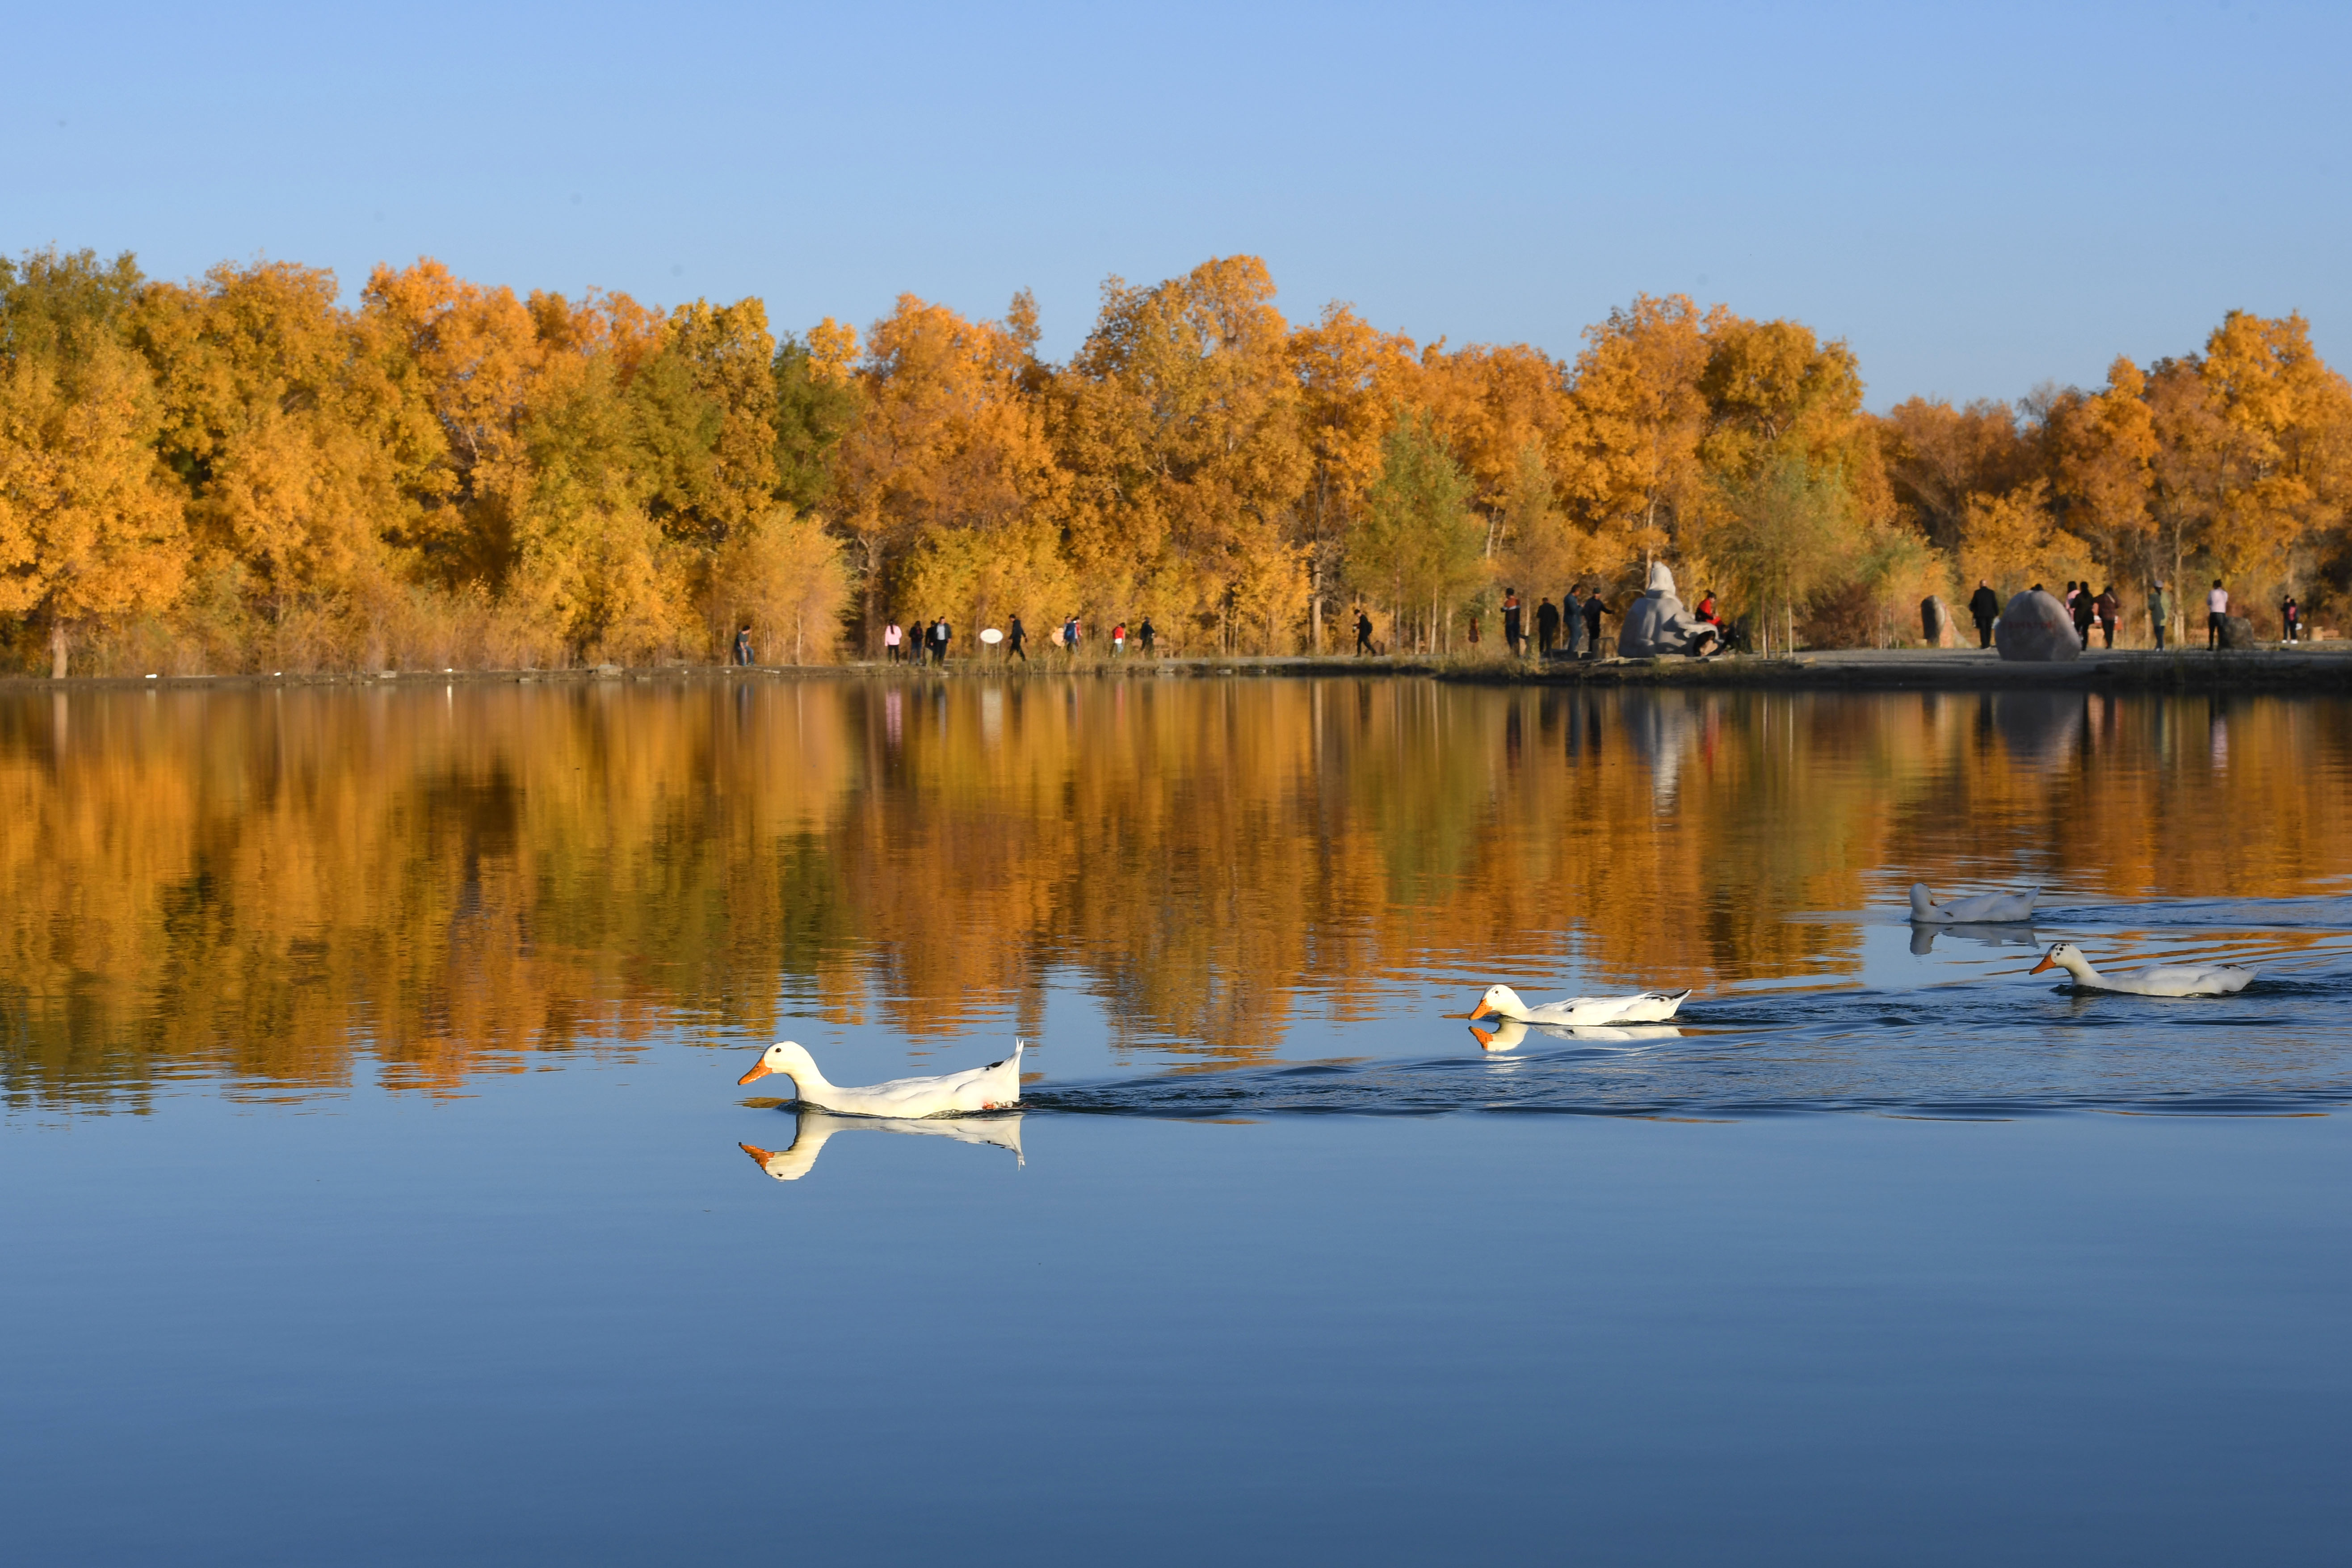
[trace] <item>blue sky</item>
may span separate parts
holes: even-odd
[[[2227,309],[2305,312],[2330,361],[2352,367],[2352,8],[2211,1],[2135,6],[1030,7],[635,5],[48,8],[7,21],[14,89],[0,105],[0,247],[131,248],[151,274],[176,278],[257,254],[331,267],[353,293],[374,262],[435,255],[470,279],[574,292],[593,283],[656,302],[759,294],[782,329],[831,314],[865,324],[906,289],[986,316],[1031,286],[1055,356],[1083,338],[1106,274],[1151,280],[1234,251],[1265,257],[1294,320],[1337,298],[1422,341],[1524,341],[1572,355],[1583,327],[1639,292],[1686,292],[1754,316],[1792,316],[1854,345],[1876,408],[1912,395],[2016,397],[2045,379],[2095,385],[2112,356],[2191,353]]]

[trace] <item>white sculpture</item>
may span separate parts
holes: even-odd
[[[1619,656],[1631,658],[1666,654],[1701,654],[1710,650],[1720,640],[1718,627],[1686,612],[1676,595],[1672,574],[1663,563],[1654,563],[1649,569],[1646,592],[1629,605],[1621,621]]]

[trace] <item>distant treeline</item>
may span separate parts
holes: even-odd
[[[1047,626],[1148,615],[1178,648],[1281,652],[1334,646],[1357,605],[1370,606],[1391,647],[1448,650],[1510,584],[1530,601],[1585,582],[1620,602],[1660,558],[1694,591],[1711,587],[1769,643],[1884,644],[1915,633],[1924,595],[2095,578],[2104,586],[2221,575],[2252,600],[2292,589],[2324,620],[2352,595],[2352,388],[2312,352],[2305,321],[2230,313],[2196,355],[2112,366],[2104,388],[2041,390],[2020,404],[1910,401],[1872,416],[1853,354],[1801,325],[1644,296],[1590,329],[1573,363],[1524,345],[1420,346],[1337,305],[1292,326],[1260,260],[1229,257],[1149,287],[1109,279],[1094,329],[1066,364],[1040,360],[1035,306],[1024,291],[999,321],[975,321],[908,295],[861,336],[831,318],[779,342],[758,299],[655,310],[620,294],[515,293],[460,281],[436,261],[377,269],[349,310],[331,272],[282,262],[219,266],[196,283],[149,281],[132,261],[47,250],[0,266],[0,657],[17,668],[217,670],[712,659],[747,623],[763,662],[819,661],[877,649],[887,619]]]

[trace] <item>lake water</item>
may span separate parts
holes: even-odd
[[[0,1511],[16,1561],[638,1563],[769,1550],[824,1560],[1419,1561],[1508,1555],[1668,1563],[2336,1563],[2352,1515],[2343,1475],[2352,1371],[2352,704],[2279,699],[1530,691],[1387,679],[749,680],[0,695]],[[733,1081],[767,1040],[795,1037],[842,1083],[979,1065],[1029,1039],[1024,1111],[897,1129],[781,1108]],[[1528,994],[1692,986],[1671,1028],[1477,1038],[1461,1016],[1497,980]],[[2194,1002],[2073,994],[2024,972],[2061,936],[2105,961],[2222,956],[2263,970],[2242,995]],[[2041,885],[2036,925],[1915,935],[1903,913],[1915,878],[1946,893]]]

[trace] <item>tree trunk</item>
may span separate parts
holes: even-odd
[[[864,637],[866,657],[870,660],[879,658],[881,629],[879,622],[879,569],[882,560],[881,540],[877,536],[868,536],[866,540],[866,569],[865,589],[865,617]]]
[[[52,663],[51,677],[61,680],[68,676],[68,639],[65,624],[61,618],[53,618],[50,639]]]

